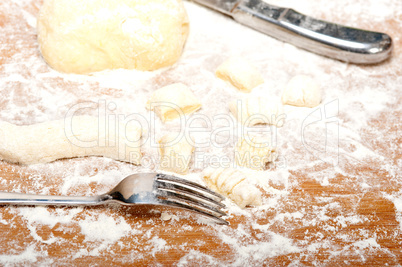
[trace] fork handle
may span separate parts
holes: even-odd
[[[109,198],[105,195],[95,196],[90,197],[68,196],[54,196],[46,195],[24,194],[20,193],[0,192],[0,205],[45,205],[68,206],[95,205],[99,205],[105,202]]]

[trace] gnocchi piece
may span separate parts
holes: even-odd
[[[265,82],[257,68],[247,61],[241,58],[237,57],[231,57],[221,64],[217,69],[215,73],[217,77],[230,83],[241,91],[246,92],[251,92],[253,88]]]
[[[278,127],[282,127],[284,122],[285,116],[283,112],[283,109],[281,104],[273,101],[266,98],[260,97],[246,97],[248,98],[238,99],[233,101],[229,103],[229,108],[231,112],[237,120],[246,126],[253,126],[259,124],[267,124],[274,125]]]
[[[163,87],[155,91],[152,95],[148,101],[146,106],[148,110],[153,110],[160,118],[164,122],[173,120],[180,117],[184,115],[193,113],[201,108],[201,103],[187,86],[181,83],[177,83],[167,86]]]
[[[242,172],[238,170],[231,168],[214,168],[210,167],[205,169],[203,173],[203,177],[208,187],[215,191],[220,193],[226,196],[235,202],[239,206],[243,208],[247,206],[257,206],[262,204],[261,196],[261,192],[253,185],[248,182],[246,175]]]
[[[140,164],[142,155],[140,150],[141,142],[141,128],[134,124],[120,122],[107,131],[103,131],[100,123],[97,117],[85,116],[75,116],[62,120],[58,120],[30,125],[19,126],[6,122],[0,122],[0,159],[15,163],[26,164],[47,163],[58,159],[91,156],[103,156],[117,160]]]
[[[242,139],[236,144],[235,151],[235,158],[237,165],[248,168],[256,170],[263,170],[268,162],[274,161],[278,157],[277,153],[276,148],[272,146],[270,140],[266,137],[259,136],[255,136],[249,139]]]
[[[321,89],[319,85],[315,80],[308,76],[304,75],[297,75],[290,80],[285,89],[282,95],[282,103],[286,105],[290,105],[302,107],[310,107],[310,108],[318,106],[320,104],[322,96]]]
[[[180,174],[186,174],[188,171],[190,162],[194,148],[186,139],[187,138],[183,137],[179,140],[175,140],[180,135],[177,133],[170,133],[163,136],[159,141],[160,163],[160,169],[173,172]]]

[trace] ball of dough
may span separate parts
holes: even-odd
[[[134,69],[146,71],[153,70],[174,64],[180,56],[188,34],[188,17],[181,0],[49,0],[45,0],[41,8],[37,24],[39,45],[43,57],[50,66],[59,71],[64,72],[81,74],[117,68]]]
[[[315,80],[308,76],[302,75],[297,75],[290,80],[285,89],[282,96],[282,103],[288,105],[298,106],[303,107],[308,107],[312,108],[320,104],[321,100],[321,89],[319,85]]]

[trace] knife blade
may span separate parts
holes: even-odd
[[[391,37],[385,33],[369,31],[350,27],[337,24],[313,18],[300,13],[290,8],[278,7],[259,0],[193,0],[196,2],[232,17],[236,21],[247,26],[278,39],[292,44],[296,46],[321,55],[350,63],[361,64],[375,64],[383,61],[387,59],[391,56],[393,46]]]

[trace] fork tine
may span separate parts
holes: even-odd
[[[193,198],[173,191],[161,189],[161,191],[157,195],[163,199],[180,201],[184,201],[188,204],[190,204],[193,206],[217,213],[221,216],[226,216],[227,214],[221,210],[219,206],[213,206],[197,200]]]
[[[187,187],[182,186],[178,184],[165,182],[163,181],[157,181],[158,189],[172,192],[179,193],[183,195],[194,197],[201,200],[212,204],[221,208],[225,208],[225,205],[219,201],[214,200],[216,199],[211,198],[199,193],[199,191],[194,190]]]
[[[225,199],[223,196],[199,184],[196,183],[185,179],[179,178],[175,176],[163,174],[157,174],[156,176],[156,180],[158,181],[162,181],[166,182],[175,183],[179,185],[183,185],[188,187],[197,189],[204,193],[210,194],[211,195],[220,201]]]
[[[181,208],[199,213],[218,222],[220,224],[227,225],[230,223],[225,220],[221,218],[220,217],[207,212],[196,207],[190,206],[190,205],[174,201],[174,200],[159,199],[160,203],[168,206]]]

